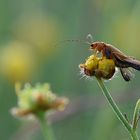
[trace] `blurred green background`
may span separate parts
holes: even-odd
[[[79,64],[84,62],[86,57],[90,54],[89,46],[81,43],[76,43],[68,42],[57,44],[60,42],[67,39],[86,39],[86,37],[89,33],[93,35],[93,40],[100,40],[114,45],[120,49],[125,53],[140,59],[140,0],[118,0],[114,1],[110,0],[61,0],[57,1],[51,0],[0,0],[0,83],[0,139],[5,140],[39,140],[43,139],[40,127],[37,121],[22,121],[15,118],[10,114],[10,109],[15,106],[17,103],[14,87],[15,82],[19,81],[22,83],[29,82],[33,85],[38,82],[42,83],[46,82],[50,83],[53,91],[59,95],[69,97],[71,102],[66,111],[52,115],[49,119],[50,119],[57,140],[128,140],[130,139],[129,135],[112,111],[102,94],[97,84],[96,80],[84,79],[80,74],[78,66]],[[129,83],[125,82],[118,72],[113,80],[106,82],[106,84],[117,103],[124,114],[127,114],[128,119],[132,122],[132,114],[136,102],[140,96],[140,73],[136,71],[135,74],[135,78]],[[140,128],[139,131],[139,137],[140,135]]]

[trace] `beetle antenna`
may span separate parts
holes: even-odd
[[[61,44],[68,42],[73,42],[82,43],[90,45],[92,44],[88,41],[86,40],[73,39],[67,39],[69,40],[65,40],[59,41],[56,45],[55,43],[55,47],[60,45]]]

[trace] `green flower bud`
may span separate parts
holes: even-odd
[[[19,86],[20,85],[16,85],[16,90],[18,98],[18,107],[13,109],[13,114],[17,115],[18,116],[23,116],[31,114],[37,115],[35,114],[41,111],[44,112],[51,110],[60,110],[64,109],[67,103],[68,103],[68,99],[63,97],[61,98],[57,97],[50,89],[50,85],[46,83],[42,85],[40,84],[38,84],[34,87],[32,87],[28,84],[25,85],[24,89],[21,90]]]

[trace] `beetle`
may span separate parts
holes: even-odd
[[[87,44],[90,46],[90,50],[93,51],[94,49],[95,53],[95,56],[99,51],[102,55],[102,57],[106,57],[108,59],[113,59],[115,63],[115,66],[120,69],[121,74],[123,77],[125,81],[130,81],[134,76],[133,72],[131,68],[135,69],[139,71],[140,71],[140,61],[134,58],[135,57],[128,56],[112,45],[104,42],[98,41],[93,41],[92,35],[90,34],[88,34],[86,38],[86,41],[85,39],[79,40],[80,39],[76,40],[78,39],[64,40],[59,43],[70,42],[79,42]]]
[[[99,52],[102,53],[102,56],[107,58],[108,59],[113,59],[115,63],[116,67],[118,67],[119,68],[122,75],[125,81],[130,81],[133,76],[133,75],[132,71],[128,68],[132,68],[137,70],[140,71],[140,61],[130,56],[125,55],[125,54],[115,47],[113,45],[98,41],[96,42],[92,42],[90,45],[90,50],[95,50],[95,54]]]

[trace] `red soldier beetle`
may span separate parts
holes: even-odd
[[[122,75],[125,81],[130,81],[133,76],[131,75],[133,75],[130,69],[128,68],[133,68],[139,71],[140,71],[140,61],[135,59],[135,58],[128,56],[123,53],[118,49],[116,48],[112,45],[102,42],[93,42],[92,44],[91,42],[90,48],[91,50],[95,50],[95,52],[101,52],[103,56],[104,56],[108,59],[113,59],[115,63],[116,67],[118,67],[119,68]]]
[[[87,40],[74,40],[76,39],[69,40],[65,40],[59,43],[68,42],[66,41],[76,42],[80,42],[85,43],[89,45],[90,45],[90,50],[94,50],[95,51],[95,55],[98,55],[96,54],[101,53],[101,57],[106,57],[108,59],[113,59],[114,62],[116,67],[119,68],[122,75],[125,81],[130,81],[134,75],[131,69],[130,68],[136,69],[136,70],[140,71],[140,61],[130,56],[128,56],[112,45],[110,44],[106,44],[108,43],[98,41],[94,42],[91,40],[93,40],[91,35],[89,35],[91,34],[87,35]]]

